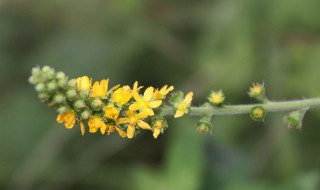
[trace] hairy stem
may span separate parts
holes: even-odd
[[[238,105],[228,105],[221,107],[204,106],[198,107],[190,107],[189,115],[199,116],[208,115],[233,115],[246,114],[250,113],[251,109],[256,106],[260,106],[264,108],[266,112],[271,112],[290,111],[308,108],[320,108],[320,98],[311,98],[313,99],[296,100],[292,101],[288,101],[270,102],[262,104],[262,103],[258,104]],[[173,115],[175,110],[171,107],[163,107],[162,110],[163,115]]]

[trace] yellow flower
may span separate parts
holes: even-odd
[[[153,99],[156,100],[162,99],[165,98],[165,97],[168,93],[174,89],[173,85],[172,87],[171,85],[168,89],[168,85],[163,86],[159,91],[158,89],[156,90],[155,91],[152,96]]]
[[[253,84],[251,88],[250,86],[250,89],[248,93],[250,97],[257,97],[263,94],[264,92],[264,84],[254,83]]]
[[[178,104],[176,112],[174,116],[174,118],[177,118],[182,116],[186,113],[188,113],[188,109],[190,106],[192,100],[193,94],[193,92],[189,92],[186,96],[184,100],[183,100]]]
[[[133,98],[138,102],[131,104],[128,109],[133,111],[142,109],[142,112],[144,112],[148,115],[153,116],[154,114],[153,110],[150,108],[155,108],[159,107],[162,103],[162,100],[158,100],[154,101],[151,100],[153,93],[154,89],[153,87],[149,87],[145,90],[144,94],[145,95],[141,98],[137,91],[132,91]]]
[[[90,90],[91,86],[92,80],[91,78],[90,80],[88,76],[85,76],[77,78],[77,84],[78,90]]]
[[[117,124],[122,124],[127,123],[129,124],[127,128],[127,137],[129,138],[133,138],[135,132],[136,126],[137,124],[140,128],[144,129],[151,130],[151,129],[150,125],[143,121],[142,119],[146,118],[147,116],[144,112],[137,114],[133,113],[135,112],[131,110],[127,110],[129,111],[126,111],[127,118],[120,118],[117,120]]]
[[[109,79],[105,80],[106,79],[102,80],[101,79],[100,84],[98,81],[93,84],[92,89],[90,96],[91,97],[102,97],[106,96],[108,89],[108,85]]]
[[[223,102],[225,98],[223,93],[221,90],[217,92],[213,91],[211,93],[209,97],[208,98],[208,99],[210,102],[211,103],[214,105],[221,105]]]
[[[133,89],[131,90],[139,92],[140,89],[144,87],[142,86],[138,86],[138,82],[136,80],[133,86]]]
[[[120,110],[119,110],[112,104],[113,105],[109,105],[105,107],[105,113],[104,113],[106,118],[113,119],[115,119],[113,120],[117,119],[120,113]]]
[[[153,136],[155,138],[157,138],[161,131],[161,128],[163,128],[163,122],[162,122],[159,120],[155,122],[154,125],[155,129],[154,127]]]
[[[119,88],[113,93],[112,98],[115,102],[121,105],[123,105],[127,103],[132,97],[131,90],[129,86],[125,86],[120,88]]]
[[[100,131],[103,135],[105,132],[107,127],[106,125],[100,117],[96,116],[95,117],[94,115],[90,117],[88,122],[89,128],[89,132],[92,133],[96,133],[100,128]]]
[[[66,113],[60,114],[57,116],[57,122],[60,123],[64,123],[66,128],[70,129],[73,128],[74,125],[76,121],[75,116],[75,112],[72,110],[68,110]]]
[[[107,127],[105,132],[109,133],[108,134],[108,135],[116,130],[121,137],[125,138],[127,135],[127,134],[116,125],[115,124],[107,123],[106,125]]]
[[[80,123],[80,128],[82,136],[85,134],[85,127],[82,121]]]

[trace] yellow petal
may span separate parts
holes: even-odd
[[[143,119],[148,117],[148,113],[147,112],[145,112],[146,109],[144,109],[142,112],[139,113],[136,116],[137,119]],[[154,113],[152,112],[152,113]],[[152,110],[151,110],[152,111]]]
[[[68,129],[69,129],[73,128],[74,124],[75,123],[65,123],[65,127]]]
[[[136,101],[142,103],[143,102],[140,96],[137,91],[134,90],[130,93],[132,93],[132,95]]]
[[[101,125],[100,130],[101,134],[104,135],[106,131],[106,127],[107,128],[105,124],[103,122],[103,125]]]
[[[165,95],[166,93],[167,95],[170,91],[174,90],[174,86],[170,86],[166,91]]]
[[[141,104],[137,102],[138,103],[134,103],[129,106],[129,110],[137,110],[141,109]]]
[[[150,130],[152,129],[149,124],[141,120],[140,119],[137,123],[139,127],[143,129]]]
[[[115,128],[121,137],[125,138],[126,136],[127,138],[127,135],[124,131],[117,127],[115,127]]]
[[[85,127],[83,123],[84,122],[80,122],[80,128],[82,136],[85,134]]]
[[[104,92],[107,92],[108,90],[108,85],[109,79],[105,80],[106,79],[102,80],[101,80],[100,84],[103,88]]]
[[[149,107],[153,108],[157,108],[158,107],[162,104],[162,100],[156,100],[158,101],[154,101],[149,103]]]
[[[156,139],[160,133],[161,130],[159,128],[155,128],[153,133],[153,137]]]
[[[144,95],[144,99],[148,101],[151,99],[154,89],[153,87],[149,87],[145,90]]]
[[[140,113],[144,112],[146,115],[150,116],[153,116],[154,114],[153,110],[149,108],[144,108],[142,112]],[[143,115],[142,114],[142,116],[143,116]]]
[[[115,86],[110,89],[109,91],[113,91],[120,87],[120,84],[119,84]]]
[[[188,103],[187,104],[191,103],[193,95],[193,92],[189,92],[186,96],[184,100],[184,102]]]
[[[184,115],[184,112],[179,110],[177,110],[174,116],[174,118],[176,118],[180,117]]]
[[[161,94],[165,94],[166,90],[168,85],[166,85],[162,87],[160,91]]]
[[[130,125],[127,127],[127,137],[131,139],[132,138],[133,138],[135,131],[135,127]]]
[[[127,112],[126,110],[126,114],[129,118],[133,118],[134,116],[134,111],[130,110],[128,110]]]
[[[59,123],[63,123],[63,119],[64,115],[63,114],[59,114],[57,117],[57,122]]]
[[[130,121],[130,119],[128,118],[121,118],[117,119],[117,124],[122,124],[131,122]]]

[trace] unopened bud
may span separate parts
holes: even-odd
[[[309,108],[303,108],[305,109],[297,110],[292,112],[288,115],[284,117],[284,121],[287,126],[289,129],[295,127],[297,129],[302,129],[302,121],[306,112]]]
[[[46,101],[50,99],[50,95],[47,93],[39,93],[39,95],[38,96],[41,101]]]
[[[102,101],[101,100],[97,98],[98,99],[94,99],[91,103],[92,104],[90,104],[92,109],[97,111],[98,110],[100,109],[102,105]]]
[[[88,110],[86,110],[81,113],[81,118],[85,120],[88,119],[89,119],[89,118],[91,114]]]
[[[56,94],[53,99],[53,101],[57,103],[61,103],[65,101],[66,99],[66,97],[62,94]]]
[[[55,81],[51,81],[51,82],[47,84],[47,90],[52,92],[56,90],[57,88],[58,87],[56,82]]]
[[[30,84],[34,84],[33,85],[37,83],[37,80],[35,76],[30,76],[28,80]]]
[[[57,111],[58,111],[58,113],[62,114],[66,113],[68,109],[67,106],[60,106]]]
[[[72,90],[69,90],[66,92],[67,98],[72,100],[73,99],[77,96],[77,93],[75,89],[70,89]]]
[[[40,71],[39,67],[36,67],[32,68],[32,76],[39,77],[41,74],[41,69]]]
[[[38,92],[42,92],[46,90],[46,87],[44,83],[40,83],[35,86],[35,90]]]
[[[86,106],[85,102],[81,100],[77,100],[74,104],[74,107],[79,110],[80,110],[86,107]]]
[[[63,79],[59,79],[58,82],[58,86],[62,88],[66,88],[68,83],[68,80],[65,78],[61,78]]]
[[[252,108],[250,114],[251,118],[256,121],[263,121],[265,117],[266,113],[265,109],[261,106],[256,106]]]
[[[59,79],[64,79],[65,77],[65,73],[60,71],[61,72],[57,72],[56,74],[56,78]]]
[[[89,90],[81,90],[79,93],[80,97],[83,99],[85,99],[89,97]]]
[[[211,120],[211,116],[205,116],[201,118],[198,123],[196,127],[199,133],[203,135],[207,134],[209,131],[211,134],[212,128],[213,128],[210,120]]]
[[[71,79],[69,82],[69,84],[68,84],[70,88],[76,88],[77,86],[77,81],[75,79]]]

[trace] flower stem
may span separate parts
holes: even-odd
[[[291,111],[296,110],[304,108],[311,108],[309,109],[316,108],[320,108],[320,98],[314,98],[310,99],[299,100],[287,101],[271,102],[265,103],[242,105],[228,105],[221,107],[204,106],[196,107],[190,107],[189,115],[197,116],[210,115],[230,115],[249,114],[252,108],[256,106],[260,106],[264,108],[266,112],[270,112]],[[163,107],[162,110],[163,115],[173,115],[175,111],[173,107]]]

